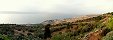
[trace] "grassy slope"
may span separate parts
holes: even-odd
[[[105,34],[107,34],[113,30],[113,17],[112,13],[106,13],[108,14],[104,14],[97,17],[91,18],[84,20],[76,22],[70,23],[65,23],[66,26],[62,28],[63,24],[62,24],[58,26],[55,26],[60,28],[56,28],[56,31],[55,31],[51,34],[53,35],[51,39],[52,40],[76,40],[74,39],[79,40],[104,40],[109,39],[108,35]],[[55,27],[54,29],[55,30]]]

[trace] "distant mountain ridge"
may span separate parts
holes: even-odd
[[[70,18],[61,19],[49,20],[44,21],[40,24],[45,24],[43,25],[49,24],[54,25],[62,23],[73,22],[75,22],[79,20],[82,20],[90,18],[99,16],[99,14],[97,15],[88,15],[76,17]]]

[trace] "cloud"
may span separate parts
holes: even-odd
[[[74,13],[83,11],[85,13],[86,12],[87,13],[94,12],[99,13],[103,13],[104,11],[109,12],[109,11],[113,11],[112,9],[113,9],[113,8],[112,8],[113,6],[112,5],[113,3],[113,1],[111,0],[0,0],[0,11],[11,11],[26,12],[48,12],[53,13],[51,12],[55,13],[53,12],[64,13]]]

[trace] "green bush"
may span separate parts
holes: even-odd
[[[108,33],[107,34],[106,36],[101,39],[104,40],[113,40],[113,31],[112,31]]]
[[[70,40],[71,39],[68,33],[66,34],[59,34],[55,35],[50,39],[55,40]]]
[[[11,40],[8,36],[4,35],[1,35],[0,33],[0,39],[7,40]]]
[[[111,18],[113,17],[109,18],[108,23],[106,24],[109,29],[112,30],[113,30],[113,18]]]

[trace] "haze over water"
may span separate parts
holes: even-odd
[[[27,13],[22,14],[21,13],[19,14],[18,14],[14,13],[16,14],[10,13],[12,14],[7,14],[3,13],[5,14],[0,14],[0,24],[4,24],[2,23],[7,24],[11,24],[9,23],[14,24],[35,24],[40,23],[46,20],[60,19],[69,18],[79,16],[81,16],[81,14],[45,14],[47,13],[38,14],[34,13],[30,14],[25,14]],[[85,14],[84,13],[84,15],[85,15]]]
[[[69,18],[83,15],[96,14],[100,14],[104,13],[111,12],[113,11],[113,0],[0,0],[0,24],[5,23],[5,24],[8,23],[16,24],[14,23],[19,24],[31,24],[40,23],[46,20],[57,19]]]

